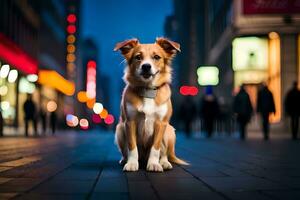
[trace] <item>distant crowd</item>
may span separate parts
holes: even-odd
[[[270,115],[276,113],[275,105],[273,95],[266,84],[261,84],[257,93],[256,105],[256,109],[253,108],[249,95],[245,89],[245,85],[241,85],[238,93],[234,96],[232,108],[233,116],[237,123],[240,138],[244,140],[247,135],[246,130],[249,123],[255,111],[260,115],[262,132],[265,140],[269,140],[270,126]],[[213,92],[212,87],[207,87],[204,95],[201,101],[199,112],[197,111],[197,107],[190,96],[185,97],[184,101],[181,105],[179,111],[179,116],[184,125],[184,130],[187,136],[190,137],[192,132],[192,125],[198,113],[200,113],[201,120],[203,125],[203,129],[207,137],[211,137],[214,131],[215,123],[219,119],[222,112],[216,95]],[[289,116],[292,139],[297,139],[297,135],[299,127],[300,105],[300,91],[298,88],[298,83],[294,82],[292,87],[286,95],[284,103],[285,113]],[[225,114],[224,120],[227,120],[232,117]]]

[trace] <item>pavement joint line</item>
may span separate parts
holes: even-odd
[[[145,175],[150,184],[150,185],[154,192],[155,196],[159,199],[161,199],[157,190],[156,190],[148,176],[147,172],[145,172]],[[152,172],[150,173],[154,173],[156,172]],[[166,172],[161,172],[164,173]]]
[[[196,176],[188,170],[183,167],[179,165],[178,166],[184,170],[184,171],[188,173],[192,176],[197,180],[204,184],[206,186],[213,192],[214,192],[222,197],[227,200],[231,200],[231,199],[221,192],[217,190],[208,184],[200,178]]]

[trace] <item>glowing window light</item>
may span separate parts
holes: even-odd
[[[6,78],[8,75],[10,70],[10,66],[7,64],[3,65],[2,66],[0,72],[0,77],[2,78]]]
[[[10,71],[8,77],[8,82],[13,83],[15,82],[18,77],[18,73],[17,70],[14,69]]]
[[[76,31],[76,26],[74,25],[68,25],[67,28],[67,32],[70,34],[74,34]]]
[[[6,95],[8,91],[8,87],[5,85],[4,85],[0,87],[0,94],[1,96],[5,96]]]
[[[197,69],[198,81],[199,85],[204,86],[213,85],[211,86],[218,85],[219,81],[219,69],[217,67],[213,66],[202,66]]]
[[[9,109],[10,107],[10,103],[7,101],[2,101],[1,104],[1,109],[4,111]]]
[[[93,107],[93,110],[96,114],[100,114],[101,113],[103,109],[103,105],[101,103],[97,102],[96,102]]]
[[[31,82],[27,81],[29,80],[23,77],[20,78],[19,87],[19,92],[21,93],[25,93],[30,94],[34,93],[34,92],[36,88],[35,84]]]
[[[80,119],[79,124],[81,129],[85,130],[88,129],[89,125],[89,124],[88,120],[83,118],[84,119]]]
[[[102,112],[99,114],[102,119],[105,119],[108,115],[108,111],[104,108],[103,108]]]
[[[38,80],[38,76],[35,74],[31,74],[27,75],[27,80],[31,82],[36,82]]]
[[[240,38],[235,38],[232,43],[232,67],[234,71],[241,70],[251,69],[255,69],[266,70],[268,67],[268,40],[264,38],[254,37],[238,37]],[[272,32],[271,37],[277,37]]]
[[[57,103],[54,101],[50,101],[48,102],[46,108],[47,106],[47,111],[50,112],[55,112],[57,108]]]
[[[114,123],[114,119],[113,115],[109,114],[108,114],[104,121],[105,121],[106,124],[110,125]]]
[[[94,114],[93,113],[92,118],[93,123],[98,124],[102,122],[100,121],[102,121],[100,116],[98,114]]]
[[[77,98],[79,102],[83,103],[87,101],[88,99],[87,95],[85,91],[81,91],[77,93]]]
[[[92,109],[95,103],[95,98],[91,99],[88,99],[86,103],[87,107],[91,109]]]
[[[73,35],[68,35],[67,38],[67,43],[71,44],[75,42],[76,41],[76,37]]]
[[[67,21],[70,23],[75,23],[76,21],[76,15],[74,14],[69,14],[67,17]]]
[[[38,82],[41,84],[54,88],[63,93],[69,96],[71,96],[74,94],[75,90],[75,84],[65,79],[59,74],[56,71],[52,70],[39,70],[39,77]]]
[[[198,88],[194,86],[181,86],[180,89],[180,94],[184,95],[185,96],[191,95],[192,96],[196,96],[198,93]]]

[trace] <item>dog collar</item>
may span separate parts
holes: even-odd
[[[158,88],[146,88],[144,87],[139,90],[139,95],[142,97],[154,99],[156,97]]]

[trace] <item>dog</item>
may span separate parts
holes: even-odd
[[[114,51],[120,51],[126,60],[127,64],[123,78],[126,84],[123,93],[121,103],[121,116],[116,128],[115,141],[122,155],[120,164],[124,164],[123,171],[137,171],[139,168],[139,160],[147,160],[146,170],[150,171],[161,172],[164,170],[172,169],[172,165],[169,161],[178,164],[187,165],[188,163],[176,157],[175,152],[175,130],[169,123],[172,114],[171,93],[170,85],[171,83],[171,61],[180,50],[180,44],[164,38],[157,38],[155,43],[149,44],[142,44],[136,39],[127,40],[116,44]]]

